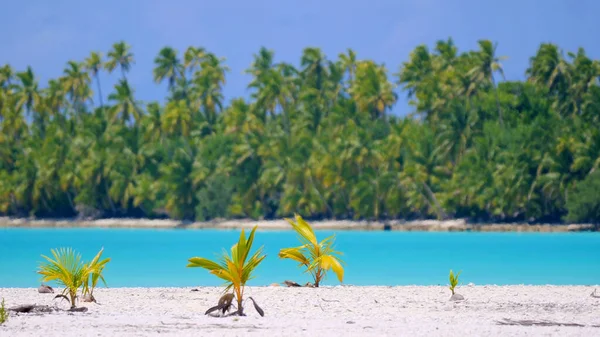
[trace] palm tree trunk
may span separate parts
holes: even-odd
[[[116,209],[111,197],[110,198],[109,190],[106,179],[102,178],[103,182],[107,200],[108,200],[110,206],[114,216],[116,212]]]
[[[102,93],[101,89],[100,80],[98,74],[95,75],[98,89],[100,106],[102,109],[104,105],[103,102]]]
[[[446,215],[443,209],[439,203],[433,192],[425,181],[424,183],[423,181],[423,185],[427,193],[431,199],[434,203],[438,211],[438,217],[440,217],[443,219],[442,220],[446,218]]]
[[[491,79],[494,89],[496,102],[498,113],[500,125],[504,126],[503,122],[502,113],[500,105],[498,92],[497,87],[495,83],[494,77],[492,75]]]

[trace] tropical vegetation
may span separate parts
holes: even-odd
[[[88,263],[83,261],[80,254],[71,248],[51,249],[53,258],[43,255],[41,256],[47,261],[40,264],[38,272],[43,276],[42,282],[56,281],[65,288],[62,294],[55,296],[64,298],[70,302],[72,309],[76,307],[77,295],[80,287],[84,296],[89,294],[93,300],[93,289],[98,279],[104,280],[102,273],[105,265],[110,262],[110,258],[100,259],[103,249]],[[92,279],[92,287],[89,286],[90,278]]]
[[[577,189],[600,165],[600,62],[589,57],[583,48],[566,53],[553,43],[542,43],[524,71],[524,80],[505,80],[501,57],[494,42],[480,39],[475,50],[460,51],[450,37],[431,46],[418,45],[398,68],[362,58],[350,49],[333,59],[314,46],[303,49],[299,64],[276,61],[274,51],[261,47],[248,69],[250,97],[226,100],[223,91],[229,70],[224,59],[201,47],[193,46],[181,51],[165,46],[154,59],[153,81],[166,86],[166,96],[145,103],[139,100],[128,74],[138,58],[126,42],[116,42],[106,54],[94,50],[86,59],[68,61],[60,76],[42,84],[31,67],[17,70],[9,65],[0,66],[0,215],[47,217],[167,217],[176,219],[251,218],[277,218],[299,213],[308,218],[366,219],[463,217],[483,221],[565,221],[598,221],[597,213],[583,212],[578,204],[600,205],[600,194]],[[408,97],[412,113],[402,118],[390,113],[402,94]],[[99,80],[108,72],[119,78],[112,87]]]
[[[299,262],[300,266],[305,267],[307,272],[313,277],[314,287],[318,287],[322,280],[326,277],[327,271],[332,270],[334,271],[339,281],[343,283],[344,271],[340,257],[341,253],[333,249],[335,239],[335,235],[330,236],[319,242],[316,237],[315,233],[310,224],[305,221],[300,215],[296,215],[295,220],[286,219],[291,225],[298,235],[301,245],[296,247],[280,249],[279,258],[290,259]]]
[[[250,255],[257,227],[258,226],[254,226],[247,239],[242,228],[238,242],[231,247],[231,256],[224,252],[219,262],[199,257],[193,257],[189,259],[187,267],[198,267],[206,269],[212,274],[226,282],[225,293],[232,289],[237,301],[237,315],[244,316],[244,311],[243,304],[245,285],[253,276],[252,274],[258,265],[265,259],[266,255],[262,254],[262,247],[256,250],[254,254]],[[248,297],[254,304],[255,308],[262,317],[265,314],[252,297]],[[225,311],[223,304],[227,298],[226,293],[219,301],[219,309],[223,309],[223,314]],[[207,311],[208,314],[213,308]]]

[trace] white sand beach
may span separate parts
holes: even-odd
[[[600,299],[590,296],[594,286],[458,286],[457,293],[464,295],[465,300],[457,302],[449,301],[450,291],[444,286],[365,287],[345,286],[324,287],[319,289],[276,287],[247,287],[247,295],[252,296],[265,311],[265,317],[260,317],[249,300],[245,307],[247,317],[212,317],[204,315],[204,311],[218,302],[222,288],[200,287],[193,293],[190,288],[99,288],[94,292],[99,303],[79,303],[90,308],[86,313],[11,314],[8,321],[0,327],[0,336],[215,336],[466,336],[600,336]],[[54,294],[39,294],[35,288],[0,288],[0,298],[5,298],[7,307],[23,304],[56,305],[68,309],[67,301],[53,300]],[[555,323],[575,323],[584,326],[515,326],[498,324],[504,319],[545,321]]]
[[[324,230],[367,230],[380,231],[384,230],[399,231],[435,231],[439,232],[460,231],[509,232],[568,232],[589,231],[595,229],[593,224],[541,224],[511,223],[495,224],[469,223],[462,219],[452,219],[450,220],[413,220],[409,221],[401,220],[375,221],[353,220],[326,220],[310,221],[313,228]],[[259,230],[287,230],[291,228],[288,222],[283,219],[266,220],[239,219],[233,220],[217,219],[204,222],[189,222],[174,220],[116,218],[89,220],[81,220],[69,219],[55,220],[0,217],[0,228],[135,228],[170,229],[224,229],[228,230],[244,228],[251,228],[257,225]]]

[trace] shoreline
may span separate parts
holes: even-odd
[[[413,220],[409,221],[399,220],[380,221],[348,220],[327,220],[309,221],[315,230],[381,231],[406,231],[441,232],[582,232],[595,230],[593,224],[538,224],[516,223],[469,223],[462,219],[453,220]],[[258,230],[291,230],[291,226],[283,219],[273,220],[254,220],[250,219],[228,220],[215,220],[203,222],[196,222],[160,219],[113,218],[90,220],[62,219],[54,219],[50,220],[21,218],[0,217],[0,228],[119,228],[174,229],[224,229],[229,230],[248,229],[258,224]]]
[[[252,296],[266,313],[264,317],[259,316],[250,302],[244,303],[246,317],[213,317],[203,314],[207,309],[215,305],[222,293],[223,287],[149,288],[97,288],[93,293],[99,303],[77,303],[81,307],[88,307],[87,312],[79,313],[58,312],[39,314],[10,314],[8,321],[0,327],[0,335],[15,336],[68,336],[75,335],[172,336],[313,336],[317,335],[340,336],[356,335],[365,336],[536,336],[540,335],[589,336],[600,334],[600,318],[597,314],[600,299],[590,296],[595,286],[505,286],[459,285],[455,291],[465,297],[462,301],[450,301],[450,292],[446,286],[329,286],[317,288],[260,287],[248,286],[244,296]],[[5,299],[7,308],[25,304],[34,304],[69,309],[65,300],[53,300],[54,294],[39,294],[36,288],[0,288],[0,297]],[[525,325],[533,321],[547,326]]]

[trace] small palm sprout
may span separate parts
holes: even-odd
[[[313,276],[314,286],[318,287],[321,282],[325,277],[328,270],[334,270],[339,281],[343,283],[344,269],[341,263],[342,262],[337,255],[341,255],[341,253],[333,249],[335,235],[326,238],[319,243],[312,228],[300,215],[295,215],[296,221],[286,219],[292,226],[299,236],[302,245],[297,247],[281,249],[279,253],[279,258],[286,258],[294,260],[300,263],[300,266],[305,266],[307,271]]]
[[[264,259],[267,255],[262,255],[262,247],[257,250],[251,257],[249,253],[252,247],[257,226],[254,226],[247,240],[243,228],[238,241],[231,249],[231,256],[224,252],[220,263],[215,262],[201,257],[193,257],[189,259],[187,267],[199,267],[209,270],[209,272],[226,281],[226,287],[223,293],[226,293],[233,288],[233,292],[237,300],[237,310],[236,314],[239,316],[245,316],[243,309],[243,301],[245,285],[252,277],[252,273],[256,268]],[[229,309],[233,296],[225,294],[220,300],[218,306],[210,309],[205,313],[207,314],[215,310],[223,309],[223,313]],[[252,301],[256,310],[261,316],[265,316],[263,310],[258,306],[253,298],[249,297]]]
[[[459,280],[459,276],[461,272],[459,272],[456,274],[455,275],[451,269],[450,272],[449,277],[450,285],[449,289],[451,290],[453,296],[454,294],[455,296],[455,288],[458,284]]]
[[[71,305],[71,309],[75,309],[78,289],[82,288],[83,292],[91,294],[98,278],[104,280],[102,273],[104,266],[110,261],[110,257],[101,261],[99,260],[103,250],[102,248],[90,264],[82,261],[80,254],[75,252],[72,248],[51,249],[51,251],[54,259],[43,255],[41,256],[48,261],[41,264],[38,273],[43,275],[42,282],[47,282],[55,280],[61,285],[65,287],[63,293],[56,296],[55,298],[61,297],[69,301]],[[89,287],[90,277],[92,278],[92,288]]]
[[[0,325],[4,323],[8,320],[8,314],[5,307],[5,302],[3,297],[0,307]]]
[[[99,252],[89,264],[88,267],[91,270],[89,278],[86,278],[83,289],[84,298],[88,301],[92,302],[96,302],[96,301],[93,295],[93,292],[99,280],[106,286],[106,282],[102,273],[106,264],[111,259],[106,259],[101,261],[100,258],[103,252],[103,247]],[[89,286],[91,281],[91,287]]]

